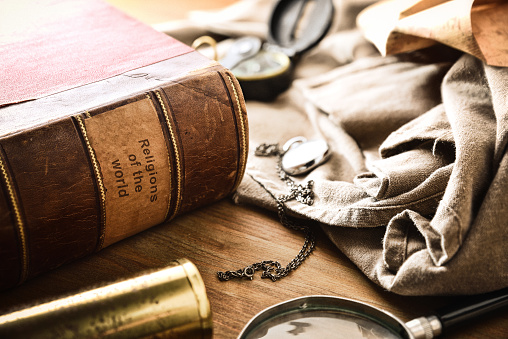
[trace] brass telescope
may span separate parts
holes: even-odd
[[[142,275],[60,299],[0,316],[0,338],[148,338],[152,337],[163,338],[212,338],[212,315],[204,284],[196,267],[187,259],[181,259],[160,270],[152,271]]]

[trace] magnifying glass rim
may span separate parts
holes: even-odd
[[[248,334],[255,328],[267,320],[284,311],[290,309],[298,309],[298,304],[314,302],[317,305],[327,302],[331,306],[336,306],[337,311],[344,311],[353,315],[363,316],[365,319],[374,318],[378,320],[377,323],[381,326],[385,327],[386,322],[383,322],[383,318],[387,319],[400,326],[409,339],[416,339],[404,322],[391,313],[363,302],[341,297],[325,295],[312,295],[308,296],[299,297],[282,302],[269,307],[256,314],[244,327],[236,339],[245,339]],[[365,311],[369,311],[372,317],[368,317]]]

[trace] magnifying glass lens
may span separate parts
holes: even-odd
[[[389,339],[401,339],[399,335],[371,320],[354,314],[331,311],[306,311],[304,312],[295,312],[279,315],[267,320],[251,331],[245,338],[252,339],[283,339],[287,338],[296,339],[332,338],[345,339],[359,338],[378,339],[384,338]]]
[[[409,334],[404,323],[392,315],[388,313],[363,303],[341,298],[328,296],[309,296],[295,299],[275,305],[261,312],[250,321],[239,335],[238,339],[309,339],[322,338],[353,339],[357,338],[370,339],[409,339],[414,337]]]

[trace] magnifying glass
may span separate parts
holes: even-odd
[[[469,299],[466,303],[446,308],[439,311],[432,315],[415,319],[405,323],[390,313],[361,302],[333,296],[307,296],[294,299],[275,305],[257,314],[244,328],[237,339],[279,339],[335,338],[353,339],[357,338],[378,339],[431,339],[439,335],[446,329],[504,306],[508,306],[508,289],[498,291]]]

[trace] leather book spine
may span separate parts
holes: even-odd
[[[245,103],[238,83],[232,74],[220,66],[216,65],[192,72],[183,78],[163,81],[161,86],[23,131],[0,136],[0,289],[11,287],[37,275],[94,252],[155,225],[166,222],[178,215],[226,197],[236,189],[244,173],[248,147],[248,129]]]

